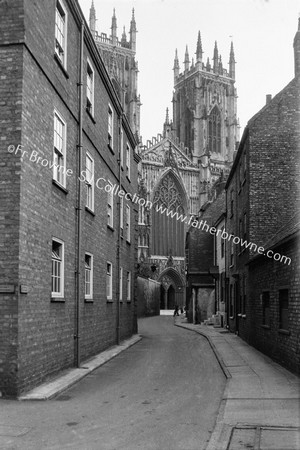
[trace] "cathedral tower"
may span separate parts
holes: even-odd
[[[180,73],[178,54],[176,49],[174,64],[173,126],[174,135],[190,150],[193,162],[200,167],[200,207],[209,197],[209,190],[222,172],[226,174],[229,170],[232,163],[239,138],[239,127],[236,108],[237,96],[235,85],[235,60],[233,42],[231,45],[229,59],[229,71],[223,67],[222,58],[219,52],[217,42],[215,42],[212,63],[207,57],[207,64],[203,62],[203,51],[200,32],[199,31],[196,49],[196,64],[190,66],[188,51],[186,46],[184,62],[184,71]]]
[[[138,141],[140,140],[140,110],[141,102],[137,90],[138,64],[135,59],[136,49],[136,41],[137,31],[134,10],[132,10],[132,15],[129,32],[129,39],[128,41],[124,26],[122,35],[120,41],[117,35],[117,19],[115,9],[113,12],[111,30],[111,34],[109,37],[105,32],[98,33],[96,29],[96,12],[93,0],[90,9],[89,25],[99,51],[101,55],[107,70],[110,75],[132,129]]]

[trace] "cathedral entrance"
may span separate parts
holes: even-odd
[[[174,309],[175,307],[175,290],[171,284],[167,292],[167,309]]]
[[[158,279],[161,283],[162,287],[161,296],[161,300],[160,304],[162,309],[174,309],[176,304],[180,308],[185,306],[185,299],[184,295],[185,291],[185,284],[183,279],[179,272],[175,269],[170,267],[164,270],[161,274]]]

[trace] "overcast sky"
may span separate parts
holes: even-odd
[[[236,63],[236,85],[238,97],[237,108],[241,126],[241,134],[248,120],[260,109],[264,106],[266,94],[276,95],[294,76],[293,41],[297,28],[300,9],[300,0],[94,0],[97,18],[97,31],[110,34],[112,11],[116,9],[118,36],[120,38],[124,24],[128,33],[131,16],[131,11],[134,6],[138,32],[136,57],[139,67],[138,87],[142,102],[141,115],[141,132],[144,142],[162,131],[166,107],[173,108],[171,103],[173,88],[173,66],[175,50],[177,47],[180,65],[182,71],[186,44],[188,46],[190,59],[195,56],[198,29],[201,33],[204,54],[203,58],[206,63],[207,56],[212,59],[215,39],[217,41],[219,52],[222,56],[223,66],[228,68],[230,44],[232,38],[234,45]],[[88,21],[91,0],[78,0]]]

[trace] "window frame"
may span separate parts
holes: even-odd
[[[131,276],[131,271],[127,271],[126,278],[126,296],[127,302],[130,302],[131,300],[131,281],[132,283]]]
[[[93,298],[93,254],[89,253],[90,252],[85,252],[85,300],[92,300]],[[90,292],[88,295],[86,292],[87,280],[86,276],[87,272],[88,269],[90,273],[90,278],[89,282],[90,286]],[[90,259],[90,267],[91,268],[87,269],[86,264],[86,259],[87,255]]]
[[[121,237],[123,237],[124,231],[124,197],[122,196],[118,198],[120,198],[120,227]]]
[[[51,299],[54,300],[60,300],[64,299],[64,270],[65,266],[64,259],[64,241],[58,238],[54,237],[52,237],[52,252],[53,254],[53,242],[55,242],[61,246],[61,257],[60,262],[61,260],[60,267],[60,278],[59,276],[61,288],[59,292],[55,291],[52,290],[53,288],[53,261],[54,259],[52,254],[51,260],[52,267],[51,268]]]
[[[108,105],[108,145],[111,150],[113,150],[114,138],[113,133],[114,135],[114,111],[111,105],[109,103]]]
[[[128,142],[127,141],[126,148],[126,175],[129,180],[130,178],[130,152],[131,148]]]
[[[63,117],[56,108],[54,108],[53,135],[53,167],[52,176],[53,180],[61,186],[66,188],[66,156],[67,126],[66,122]],[[60,136],[56,130],[56,120],[62,124],[62,135]],[[62,149],[59,149],[56,145],[56,136],[60,137],[62,141]],[[60,164],[60,158],[61,158],[64,164]],[[62,178],[60,178],[59,174],[62,174]],[[61,172],[61,167],[63,168]],[[59,170],[56,168],[59,167]]]
[[[107,263],[106,281],[106,297],[108,301],[112,301],[113,297],[113,267],[111,262],[107,260],[106,265]],[[109,274],[108,267],[110,267],[110,272]],[[109,289],[109,294],[108,291],[108,287]],[[109,279],[109,283],[108,281]],[[108,278],[109,277],[111,278]]]
[[[65,5],[63,0],[56,0],[55,13],[55,54],[65,70],[67,67],[67,45],[68,17],[68,13]],[[58,13],[61,19],[64,24],[63,29],[63,35],[64,41],[62,45],[57,38],[57,31],[58,29],[60,34],[62,30],[58,28],[57,17]],[[64,16],[60,13],[63,12]],[[58,51],[61,50],[61,54],[60,51]]]
[[[87,150],[86,154],[85,163],[85,171],[86,175],[85,179],[86,189],[86,200],[85,205],[88,210],[92,212],[94,212],[94,190],[95,192],[94,185],[94,160],[90,153]],[[87,160],[91,160],[91,166],[92,170],[91,171],[92,175],[91,180],[88,180],[87,176],[88,172]],[[88,201],[89,195],[89,190],[90,188],[91,196],[91,206]]]
[[[122,128],[121,127],[120,136],[120,161],[121,169],[124,169],[124,133]]]
[[[87,66],[86,77],[87,75],[86,82],[86,97],[87,103],[86,107],[89,114],[93,117],[94,117],[94,102],[95,82],[95,72],[92,64],[89,58],[87,56]],[[89,74],[89,68],[92,75],[92,77],[90,77],[91,81],[91,88],[89,88],[89,82],[88,84]],[[88,94],[90,91],[90,95],[91,97],[90,99]]]
[[[113,189],[113,185],[108,179],[108,183],[111,187],[112,188],[108,191],[107,192],[107,226],[113,229],[114,222],[113,218],[114,212],[114,198]]]
[[[126,225],[125,223],[126,231],[126,240],[129,244],[130,243],[131,225],[131,210],[129,205],[126,205]]]
[[[122,302],[123,300],[123,267],[121,266],[119,270],[119,301]]]

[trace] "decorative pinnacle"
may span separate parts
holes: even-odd
[[[186,44],[185,60],[184,61],[185,63],[190,62],[189,60],[189,56],[188,47]]]
[[[167,106],[166,111],[166,117],[165,122],[168,126],[169,124],[169,109]]]
[[[197,61],[201,59],[202,59],[203,50],[202,49],[202,44],[200,30],[198,33],[197,47],[196,52]]]

